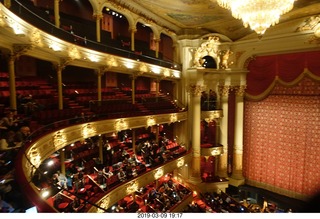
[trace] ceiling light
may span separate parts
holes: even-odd
[[[280,16],[292,10],[295,0],[217,0],[218,4],[222,7],[231,10],[232,16],[238,19],[242,19],[244,26],[246,27],[250,26],[250,28],[260,35],[264,34],[267,29],[271,26],[273,26],[279,22]]]

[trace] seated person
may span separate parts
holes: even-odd
[[[122,168],[121,167],[118,173],[118,177],[121,182],[125,181],[126,179],[126,174]]]
[[[104,175],[108,178],[110,178],[113,174],[111,170],[110,172],[110,168],[107,166],[105,167],[104,167],[102,171]]]
[[[81,211],[81,210],[84,205],[82,204],[81,203],[79,198],[77,197],[76,196],[72,203],[72,208],[74,212],[78,212]]]
[[[62,188],[67,189],[67,180],[66,176],[59,171],[57,171],[57,175],[58,183]]]

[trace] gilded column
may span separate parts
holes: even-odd
[[[16,57],[17,56],[11,55],[9,55],[8,64],[9,77],[9,81],[10,99],[10,108],[13,109],[17,109],[16,89],[15,82],[15,69],[14,65]]]
[[[31,48],[32,50],[32,46],[28,44],[14,44],[13,47],[13,52],[7,56],[8,60],[7,59],[8,63],[9,81],[10,101],[10,108],[13,109],[17,109],[16,89],[15,78],[15,60],[21,56],[21,55],[26,54]]]
[[[131,51],[135,51],[135,34],[137,30],[135,27],[130,29],[131,35]]]
[[[101,68],[96,72],[97,74],[97,89],[98,97],[97,97],[99,102],[103,101],[102,100],[102,88],[101,83],[102,85],[101,81],[103,74],[104,76],[105,68]]]
[[[160,83],[161,79],[159,78],[158,78],[155,80],[156,84],[156,102],[158,102],[158,100],[160,89]]]
[[[200,134],[201,112],[201,94],[204,89],[204,85],[194,84],[190,84],[188,88],[188,90],[190,94],[190,106],[192,114],[192,128],[191,132],[192,138],[192,150],[193,154],[192,165],[191,180],[200,181],[201,181],[200,168],[200,161],[201,151],[200,144],[201,138]]]
[[[103,155],[103,142],[102,137],[103,136],[99,135],[98,143],[99,151],[99,158],[101,162],[102,164],[104,160]]]
[[[178,63],[178,44],[176,43],[174,43],[172,47],[173,51],[173,61],[176,63]]]
[[[232,178],[237,179],[244,179],[242,170],[243,152],[243,127],[244,107],[244,103],[243,99],[246,86],[242,85],[236,88],[236,105],[235,126],[235,135],[233,157],[233,165]]]
[[[132,89],[132,104],[135,104],[135,80],[137,76],[136,75],[132,75],[132,87],[131,85]]]
[[[155,39],[156,50],[155,53],[156,58],[159,58],[159,49],[160,39]]]
[[[96,14],[94,15],[96,19],[96,34],[97,42],[101,42],[101,19],[103,18],[102,14]]]
[[[60,28],[60,17],[59,12],[60,14],[59,9],[59,4],[60,0],[54,0],[54,10],[55,26],[58,28]]]
[[[220,135],[219,133],[220,142],[223,146],[223,152],[218,159],[217,170],[217,174],[221,177],[227,177],[228,153],[227,155],[228,141],[228,104],[229,86],[221,85],[219,85],[218,90],[218,91],[220,98],[220,106],[223,111],[223,115],[224,115],[221,120],[220,127]]]
[[[65,151],[66,150],[62,149],[60,151],[60,172],[64,175],[66,174],[65,163]]]
[[[57,78],[58,94],[58,109],[61,110],[63,109],[63,100],[62,83],[62,71],[64,67],[65,66],[63,66],[59,64],[55,66],[57,74]]]
[[[135,146],[136,140],[136,134],[135,129],[132,129],[132,146],[133,152],[136,156],[136,144]]]
[[[11,0],[4,0],[4,3],[5,7],[10,8],[11,6]]]

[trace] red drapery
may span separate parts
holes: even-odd
[[[288,54],[284,54],[265,56],[259,56],[250,62],[248,66],[249,73],[247,75],[247,86],[246,93],[248,98],[255,99],[263,99],[260,97],[266,97],[271,91],[276,82],[282,82],[282,84],[289,84],[299,79],[300,76],[307,71],[312,75],[316,77],[320,77],[320,51],[313,51],[311,52],[298,53]]]

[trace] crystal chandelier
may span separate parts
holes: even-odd
[[[250,28],[260,35],[264,34],[266,30],[271,26],[275,25],[279,22],[280,16],[292,10],[295,0],[217,0],[218,4],[222,7],[231,10],[232,16],[238,19],[242,19],[244,26],[246,27],[250,26]]]

